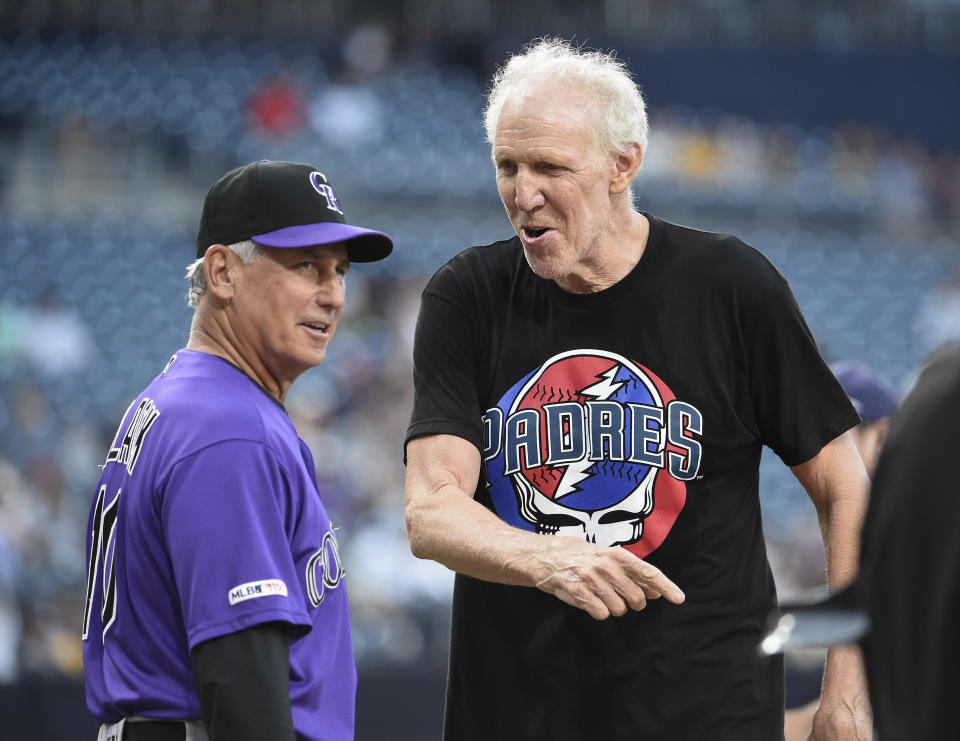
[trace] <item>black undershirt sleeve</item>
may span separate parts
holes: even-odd
[[[289,693],[289,638],[288,625],[273,622],[261,624],[241,631],[205,641],[194,648],[191,654],[196,686],[200,701],[205,729],[211,741],[295,741]]]

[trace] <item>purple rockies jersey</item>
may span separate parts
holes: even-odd
[[[224,360],[205,353],[181,350],[127,410],[110,448],[92,505],[87,530],[88,579],[83,630],[87,704],[102,723],[133,714],[160,719],[199,719],[201,715],[189,653],[198,643],[272,620],[291,625],[290,686],[293,721],[299,740],[353,739],[356,681],[347,598],[335,536],[318,493],[312,456],[282,407],[241,371]]]

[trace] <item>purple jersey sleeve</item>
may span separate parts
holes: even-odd
[[[290,512],[291,498],[289,481],[277,462],[277,456],[261,443],[232,439],[205,448],[175,465],[163,487],[161,513],[190,649],[203,641],[268,621],[284,621],[305,631],[312,625],[289,546],[289,531],[294,525],[295,513]]]

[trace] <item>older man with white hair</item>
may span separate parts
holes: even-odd
[[[494,244],[466,249],[437,271],[423,292],[414,348],[415,403],[407,435],[407,521],[412,551],[456,570],[444,732],[445,739],[691,739],[768,741],[783,736],[783,665],[778,658],[760,658],[754,650],[776,596],[762,535],[758,487],[760,452],[766,443],[792,468],[818,509],[834,587],[854,577],[867,477],[847,432],[860,421],[820,354],[785,280],[761,254],[735,237],[681,227],[634,208],[631,188],[648,143],[644,101],[625,65],[611,54],[576,49],[563,40],[545,39],[531,44],[495,74],[485,115],[497,186],[516,236]],[[868,739],[870,723],[861,666],[841,649],[829,657],[814,739]]]

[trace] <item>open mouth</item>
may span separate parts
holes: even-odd
[[[316,331],[324,333],[328,331],[329,325],[324,323],[316,322],[307,322],[303,325]]]
[[[538,228],[524,227],[523,230],[524,235],[529,239],[536,239],[544,234],[549,230],[546,228]]]

